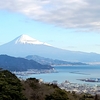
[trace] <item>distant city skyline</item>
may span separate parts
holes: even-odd
[[[50,0],[28,0],[30,1],[24,0],[25,1],[19,0],[7,0],[9,1],[4,0],[0,2],[0,45],[4,44],[11,41],[12,40],[21,35],[24,34],[28,35],[42,42],[45,42],[54,46],[60,48],[73,51],[93,52],[100,54],[100,12],[99,14],[100,8],[100,1],[96,0],[95,1],[91,0],[70,0],[72,1],[66,0],[67,1],[57,0],[54,1]]]

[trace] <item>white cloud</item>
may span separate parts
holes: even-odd
[[[99,30],[100,28],[100,1],[98,0],[0,0],[0,9],[3,9],[12,11],[21,13],[26,15],[31,18],[35,20],[37,20],[45,22],[59,26],[66,28],[79,28],[93,30]]]

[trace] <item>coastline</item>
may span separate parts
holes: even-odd
[[[43,72],[39,73],[41,72],[36,72],[34,73],[30,71],[30,73],[26,74],[17,75],[22,77],[26,78],[25,79],[30,77],[41,78],[44,80],[46,81],[44,82],[50,82],[54,80],[56,80],[60,83],[65,81],[66,80],[67,80],[73,83],[73,82],[76,83],[84,83],[88,84],[86,82],[78,80],[76,79],[81,79],[92,78],[90,77],[95,78],[99,78],[100,76],[100,66],[95,66],[87,65],[83,66],[85,65],[79,65],[81,66],[77,65],[76,66],[74,65],[75,66],[71,65],[70,66],[62,65],[64,66],[60,65],[58,66],[54,65],[54,71],[49,72],[45,71],[47,72]],[[88,83],[91,84],[96,84],[94,83]]]
[[[64,64],[60,65],[50,65],[54,67],[64,66],[68,67],[66,66],[86,66],[91,64],[87,64],[77,65],[79,64],[75,65],[68,64],[66,65],[67,64]]]

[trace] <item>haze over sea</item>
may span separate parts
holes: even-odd
[[[54,67],[57,72],[58,73],[47,73],[37,74],[33,74],[24,76],[20,76],[24,79],[32,77],[34,77],[38,79],[42,78],[44,81],[45,82],[51,82],[55,80],[57,80],[58,83],[61,83],[65,81],[66,80],[72,83],[79,83],[84,84],[82,83],[91,84],[97,85],[95,84],[100,84],[100,82],[84,82],[77,79],[93,78],[100,78],[100,65],[76,65],[74,66],[54,66]]]

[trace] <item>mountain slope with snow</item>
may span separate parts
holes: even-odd
[[[49,45],[49,44],[41,42],[35,39],[34,39],[31,37],[27,35],[22,35],[18,37],[12,42],[15,42],[15,44],[31,44],[44,45]]]
[[[70,61],[74,61],[89,62],[96,62],[100,61],[100,54],[92,53],[88,53],[75,51],[71,51],[58,48],[52,46],[46,43],[41,42],[26,35],[22,35],[18,37],[10,42],[0,46],[0,54],[6,54],[11,56],[20,57],[26,57],[28,55],[37,55],[48,58],[57,59]]]

